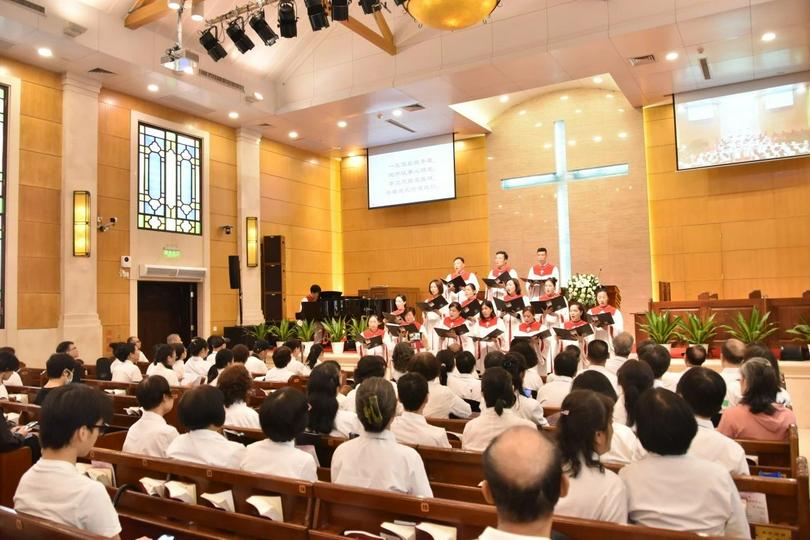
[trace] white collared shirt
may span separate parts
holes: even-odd
[[[674,392],[676,391],[676,388],[681,376],[684,372],[677,373],[675,372],[667,372],[662,375],[661,380],[664,388]]]
[[[65,461],[42,458],[25,472],[18,485],[14,498],[14,509],[19,512],[78,528],[93,534],[109,537],[117,535],[122,531],[117,513],[103,484],[80,474],[76,469],[75,465]]]
[[[698,429],[687,453],[688,455],[706,460],[721,465],[732,475],[749,475],[749,469],[744,450],[741,445],[732,439],[716,431],[710,419],[696,417]]]
[[[4,384],[8,386],[23,386],[22,380],[18,372],[14,371],[9,377]]]
[[[286,367],[284,368],[273,367],[266,372],[264,379],[265,382],[287,382],[292,377],[297,374]]]
[[[8,399],[9,395],[4,383],[0,380],[0,399]]]
[[[139,454],[161,458],[167,458],[167,449],[170,444],[179,434],[176,428],[168,424],[163,417],[156,413],[144,410],[140,419],[135,422],[128,430],[122,449],[125,452]]]
[[[619,424],[614,421],[612,425],[613,429],[613,435],[611,441],[611,447],[608,452],[600,456],[600,461],[604,463],[614,463],[627,464],[639,460],[646,454],[646,450],[642,446],[635,433],[631,428],[623,424]]]
[[[459,373],[448,376],[447,383],[447,387],[462,399],[482,402],[481,380],[471,373]]]
[[[395,436],[398,442],[405,444],[421,445],[444,448],[451,448],[445,428],[429,425],[423,415],[413,412],[406,411],[394,419],[390,427],[391,431]]]
[[[141,372],[137,365],[134,364],[131,360],[127,359],[126,361],[120,363],[111,369],[112,375],[112,382],[137,383],[141,381],[143,377]]]
[[[177,374],[173,368],[167,368],[163,363],[152,363],[147,369],[147,376],[153,376],[158,375],[165,378],[170,386],[180,386],[180,383]]]
[[[358,390],[362,383],[359,383],[346,395],[343,401],[338,397],[339,408],[351,412],[356,413],[356,395]],[[392,381],[387,381],[391,384],[395,394],[398,398],[398,392],[396,384]],[[397,402],[397,415],[400,414],[404,410],[401,403]]]
[[[415,449],[397,443],[394,434],[387,430],[380,433],[372,433],[364,431],[360,436],[338,446],[333,455],[331,466],[331,483],[348,485],[365,488],[384,490],[424,497],[432,497],[433,493],[428,480],[423,461]]]
[[[462,437],[462,449],[483,452],[494,438],[511,427],[522,426],[537,428],[535,423],[518,415],[511,409],[504,409],[501,416],[497,415],[494,408],[484,408],[479,416],[468,421],[465,426]]]
[[[591,364],[585,371],[595,371],[600,373],[604,375],[609,381],[613,387],[617,395],[620,393],[620,388],[617,375],[612,372],[604,366],[602,365]]]
[[[521,417],[531,421],[536,425],[548,425],[548,421],[544,418],[544,412],[542,407],[537,400],[526,396],[522,394],[516,393],[516,401],[512,408],[514,413]]]
[[[287,370],[291,371],[295,374],[301,376],[305,376],[309,375],[310,370],[307,366],[297,359],[293,358],[286,367]]]
[[[347,438],[351,436],[351,434],[359,434],[363,432],[363,428],[355,412],[339,409],[336,413],[334,420],[333,429],[329,436],[338,437],[343,437]]]
[[[478,540],[550,540],[550,537],[540,536],[531,536],[515,534],[502,531],[492,527],[487,527],[478,538]]]
[[[181,382],[182,386],[189,386],[198,384],[203,381],[207,381],[208,372],[214,363],[200,357],[193,356],[186,360],[183,369],[183,378]]]
[[[564,516],[623,524],[627,523],[627,498],[623,482],[616,473],[607,469],[601,471],[596,467],[590,467],[581,462],[579,473],[575,478],[568,472],[569,486],[568,494],[560,499],[554,509],[554,514]]]
[[[280,442],[275,442],[269,439],[263,439],[247,446],[240,468],[248,472],[265,474],[309,481],[317,481],[317,465],[312,455],[295,447],[294,441]]]
[[[605,368],[610,372],[617,375],[619,370],[623,364],[627,361],[626,357],[617,356],[613,356],[607,360],[605,364]]]
[[[264,361],[259,358],[255,356],[251,355],[246,359],[245,363],[245,367],[251,375],[260,375],[267,373],[268,369]]]
[[[561,376],[557,375],[553,380],[548,380],[544,386],[539,389],[536,398],[539,404],[544,407],[560,408],[565,397],[570,393],[573,379],[567,376]]]
[[[254,409],[250,408],[244,401],[238,401],[225,408],[225,425],[230,426],[248,428],[261,429],[260,421],[258,412]]]
[[[739,367],[724,367],[720,373],[726,383],[727,388],[726,395],[723,405],[723,409],[737,405],[740,401],[742,397],[742,393],[740,383],[741,376]]]
[[[440,384],[438,377],[428,382],[428,400],[423,412],[425,417],[438,418],[449,418],[450,413],[459,418],[468,418],[471,414],[471,407],[462,398],[457,395],[449,388]]]
[[[220,433],[207,429],[199,429],[177,436],[167,449],[167,457],[175,459],[224,468],[239,469],[241,463],[245,453],[245,447],[240,443],[228,440]]]
[[[530,390],[534,391],[538,391],[544,384],[541,374],[538,370],[538,366],[536,366],[531,368],[527,369],[524,376],[523,387]]]
[[[726,536],[750,538],[750,530],[738,490],[728,472],[720,465],[690,456],[663,456],[655,454],[649,454],[642,459],[624,467],[618,474],[625,484],[628,499],[628,516],[630,521],[645,526],[692,532],[712,536]]]

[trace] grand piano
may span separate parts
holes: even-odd
[[[314,302],[303,302],[302,311],[296,314],[296,319],[320,321],[328,319],[341,317],[347,320],[373,314],[380,315],[384,312],[390,312],[394,310],[394,298],[379,299],[360,296],[345,296],[339,291],[322,291],[319,300]]]

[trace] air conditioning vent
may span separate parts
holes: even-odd
[[[395,120],[391,119],[387,119],[386,122],[392,125],[409,132],[412,133],[416,133],[416,131]]]
[[[72,22],[66,21],[63,30],[63,34],[68,37],[75,38],[83,34],[87,31],[87,28],[80,25]]]
[[[628,61],[631,66],[637,66],[651,64],[656,62],[655,56],[652,54],[648,55],[628,58]]]
[[[408,112],[416,112],[421,111],[425,109],[425,107],[418,103],[416,103],[403,107],[402,108],[402,109]]]
[[[88,71],[88,73],[106,75],[115,74],[115,73],[104,68],[98,67],[97,67]]]
[[[181,281],[201,281],[205,278],[206,272],[206,268],[188,267],[179,267],[152,265],[140,265],[139,269],[141,278],[152,278],[169,279]]]
[[[198,69],[198,74],[203,77],[211,80],[220,84],[241,92],[245,94],[245,87],[240,84],[225,78],[202,69]]]
[[[41,15],[46,15],[46,11],[44,6],[35,3],[27,0],[5,0],[7,1],[16,4],[20,6],[31,10]]]

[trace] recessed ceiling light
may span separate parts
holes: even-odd
[[[545,143],[543,146],[544,149],[550,149],[552,146],[552,144],[550,143]]]
[[[579,114],[583,112],[582,111],[581,109],[575,109],[575,114]]]
[[[159,89],[158,85],[154,84],[150,84],[147,86],[147,90],[150,92],[158,92],[159,90]]]
[[[346,121],[342,120],[341,120],[337,122],[337,126],[340,128],[346,128],[348,124],[347,123]]]
[[[509,95],[501,95],[499,99],[500,102],[502,103],[506,103],[508,102],[510,98]]]
[[[519,110],[519,115],[521,116],[525,116],[527,113],[527,111],[525,110],[521,110],[520,112]]]
[[[179,10],[181,6],[182,2],[175,0],[169,0],[167,5],[169,9],[175,10]]]
[[[234,119],[238,119],[239,117],[239,113],[235,111],[232,111],[228,113],[229,118]]]
[[[761,39],[764,42],[768,42],[772,41],[776,38],[776,34],[773,32],[766,32],[762,34]]]
[[[537,128],[544,126],[542,122],[538,122],[534,124],[534,127]]]
[[[622,139],[626,139],[628,136],[629,135],[625,132],[619,132],[618,135],[619,138]]]
[[[592,138],[593,142],[599,143],[602,142],[603,138],[601,137],[603,136],[597,135]]]
[[[592,78],[593,83],[596,84],[600,84],[603,82],[603,78],[600,76],[596,76]]]
[[[253,94],[254,99],[257,101],[263,101],[264,99],[263,94],[257,91],[254,91]]]
[[[46,47],[41,47],[37,49],[38,54],[42,57],[49,58],[53,56],[53,53],[51,49]]]
[[[570,97],[566,95],[562,95],[560,98],[560,100],[565,101],[567,101],[569,98]]]
[[[666,61],[674,61],[678,59],[680,54],[676,51],[670,51],[672,52],[668,52],[665,56]]]
[[[489,157],[488,155],[487,160],[494,160],[494,157],[490,156]]]
[[[612,94],[606,94],[606,98],[609,99],[614,99],[614,95]]]
[[[622,113],[626,112],[624,108],[619,108],[618,107],[617,112]]]
[[[288,137],[292,139],[296,139],[300,136],[299,135],[297,131],[291,131],[288,133]]]
[[[392,115],[396,117],[401,117],[403,113],[404,112],[400,109],[395,109],[392,111]]]
[[[575,146],[576,144],[576,140],[569,140],[568,143],[569,146]]]
[[[310,164],[317,165],[319,163],[317,159],[310,159],[309,162]]]

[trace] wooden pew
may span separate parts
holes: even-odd
[[[0,538],[19,540],[41,540],[45,537],[49,540],[102,540],[106,538],[98,535],[90,534],[85,531],[72,527],[29,515],[14,512],[10,507],[0,507]]]
[[[127,435],[127,431],[115,431],[99,436],[93,448],[107,449],[112,450],[121,451]]]
[[[0,505],[4,506],[13,507],[13,496],[16,490],[21,477],[32,465],[32,454],[30,448],[23,447],[9,452],[0,453]]]
[[[40,406],[32,404],[26,404],[7,401],[3,401],[0,405],[4,412],[16,412],[20,413],[20,425],[34,420],[39,420],[40,414]],[[110,427],[117,430],[126,430],[137,421],[139,417],[125,414],[121,414],[115,413],[110,423]]]
[[[746,455],[754,455],[758,457],[758,465],[750,467],[753,475],[759,472],[779,472],[790,478],[796,478],[797,473],[796,466],[796,461],[799,456],[798,441],[798,430],[796,425],[791,425],[790,427],[787,441],[767,441],[743,439],[735,439],[745,450]]]
[[[156,539],[164,535],[185,540],[217,540],[223,537],[220,532],[212,533],[208,533],[197,530],[191,527],[184,527],[178,524],[164,520],[156,520],[153,516],[147,517],[134,515],[127,512],[119,511],[119,521],[122,528],[121,537],[126,539],[149,538]]]
[[[417,446],[416,448],[423,460],[428,477],[431,483],[435,482],[465,486],[476,487],[484,479],[482,457],[482,453],[455,449],[444,449],[421,446]]]

